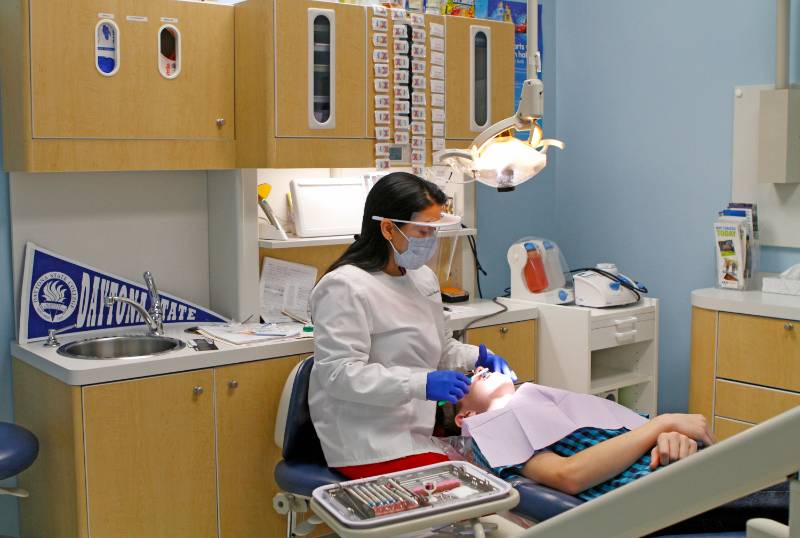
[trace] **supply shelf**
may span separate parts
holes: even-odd
[[[343,235],[341,236],[334,236],[303,238],[291,237],[287,240],[259,239],[259,248],[279,249],[322,246],[331,245],[344,245],[352,243],[354,239],[352,235]],[[440,232],[439,237],[446,238],[456,237],[477,236],[477,228],[465,228],[458,230],[450,230]]]
[[[590,386],[590,393],[595,394],[653,381],[653,377],[644,373],[627,371],[627,370],[615,368],[604,368],[594,367],[592,374],[592,378]]]

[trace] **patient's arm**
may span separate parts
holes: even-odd
[[[544,485],[573,495],[612,478],[626,469],[648,451],[652,449],[651,456],[658,460],[654,463],[664,465],[687,456],[696,450],[698,444],[686,434],[691,434],[700,441],[709,444],[713,442],[707,430],[704,418],[700,415],[662,415],[636,429],[600,443],[569,457],[563,457],[551,452],[542,452],[530,459],[523,468],[523,475]]]

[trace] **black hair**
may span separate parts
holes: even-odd
[[[372,216],[379,216],[391,219],[410,220],[414,214],[424,210],[433,204],[445,205],[447,198],[445,193],[436,185],[413,174],[402,172],[396,172],[384,176],[373,186],[366,199],[361,230],[354,243],[327,269],[326,274],[344,265],[353,265],[369,272],[382,270],[389,262],[390,248],[388,242],[382,235],[379,221],[373,220]]]

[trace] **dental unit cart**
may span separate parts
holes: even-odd
[[[635,305],[613,308],[590,308],[571,305],[536,303],[539,313],[538,324],[537,373],[538,383],[577,392],[605,396],[616,391],[617,402],[638,412],[654,416],[656,412],[658,379],[659,300],[646,297]],[[522,301],[502,299],[507,304],[517,304]]]
[[[340,537],[390,537],[443,525],[462,520],[472,520],[474,536],[484,535],[485,529],[477,518],[513,508],[519,502],[519,494],[506,482],[466,462],[448,462],[385,475],[319,487],[313,491],[312,510]]]

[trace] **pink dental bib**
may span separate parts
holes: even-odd
[[[581,428],[588,427],[607,429],[626,428],[632,430],[646,423],[646,419],[633,411],[614,402],[594,396],[576,393],[525,382],[504,407],[467,418],[463,422],[462,433],[473,438],[492,467],[520,464],[526,462],[535,452],[552,444]]]

